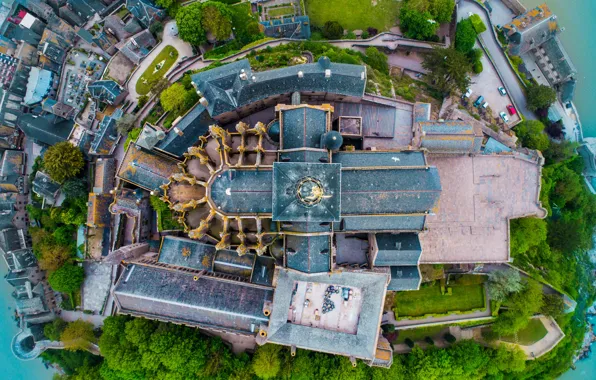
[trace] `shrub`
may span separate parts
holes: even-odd
[[[361,38],[364,39],[368,39],[370,36],[368,32],[364,31],[361,35]]]
[[[443,336],[445,340],[446,341],[451,344],[455,343],[456,341],[456,337],[449,333],[447,333]]]
[[[410,338],[406,338],[404,342],[409,348],[414,348],[415,344],[414,343]]]
[[[375,69],[385,74],[389,74],[389,70],[388,57],[384,53],[380,52],[377,48],[373,47],[368,47],[366,50],[366,55],[365,62]]]
[[[468,18],[471,22],[477,34],[478,34],[482,33],[488,29],[478,14],[474,14]]]
[[[344,30],[340,23],[336,21],[328,21],[324,24],[322,33],[325,38],[332,40],[340,39],[343,35]]]
[[[73,292],[79,289],[84,279],[84,268],[70,264],[65,264],[50,275],[48,279],[49,284],[54,290],[65,293]]]
[[[470,19],[465,19],[458,22],[456,31],[455,42],[455,48],[459,51],[463,53],[467,53],[473,49],[476,42],[477,34],[474,28]]]
[[[374,36],[378,34],[378,30],[376,28],[370,27],[368,29],[367,27],[367,31],[364,31],[369,34],[367,35]]]
[[[481,61],[476,61],[473,66],[473,69],[474,73],[479,74],[483,71],[483,66]]]
[[[424,341],[430,345],[434,345],[435,343],[433,339],[430,337],[428,336],[424,338]]]

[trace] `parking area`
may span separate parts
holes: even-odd
[[[288,320],[291,323],[311,327],[341,332],[349,334],[356,334],[358,329],[358,324],[362,307],[362,293],[361,289],[353,287],[348,288],[336,285],[312,282],[296,281],[294,284],[294,293],[289,311]]]
[[[504,86],[495,69],[485,54],[482,58],[483,71],[480,74],[471,76],[471,86],[472,94],[470,98],[472,102],[476,101],[479,96],[483,96],[491,111],[491,115],[487,118],[498,121],[500,118],[499,113],[504,111],[509,119],[508,129],[517,124],[520,120],[517,110],[515,115],[510,115],[507,109],[507,105],[512,105],[513,102],[508,94],[504,96],[499,92],[498,88]],[[499,124],[488,120],[486,120],[494,124]],[[476,48],[481,48],[477,44]]]

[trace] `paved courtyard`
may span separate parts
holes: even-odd
[[[59,97],[59,100],[70,106],[77,108],[81,107],[84,103],[84,95],[86,91],[86,85],[90,82],[100,79],[104,71],[106,64],[105,59],[101,58],[93,53],[89,54],[80,51],[72,50],[67,59],[67,64],[64,70],[65,80],[61,80],[62,86]]]
[[[84,262],[85,276],[82,298],[83,305],[83,310],[87,310],[99,313],[102,309],[108,295],[111,285],[112,267],[111,265],[94,262]]]

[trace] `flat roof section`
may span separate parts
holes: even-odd
[[[218,175],[211,185],[211,198],[220,212],[233,214],[246,214],[271,213],[272,207],[272,171],[264,169],[242,170],[229,169]]]
[[[281,128],[282,132],[281,149],[293,149],[306,147],[311,148],[320,148],[320,136],[327,131],[327,119],[329,111],[307,107],[290,109],[281,109]]]
[[[541,164],[515,155],[483,155],[448,157],[430,155],[429,164],[436,166],[440,174],[443,189],[436,214],[428,216],[426,224],[427,230],[419,235],[422,248],[421,263],[447,263],[508,262],[510,258],[509,251],[509,219],[531,216],[545,217],[546,213],[539,201],[541,178]]]
[[[382,152],[376,151],[356,151],[352,152],[346,151],[340,151],[332,155],[332,163],[342,163],[342,169],[364,167],[425,167],[426,163],[425,154],[421,151]]]
[[[291,299],[288,311],[288,321],[293,324],[301,325],[319,329],[335,331],[355,335],[357,331],[358,324],[362,308],[362,292],[359,288],[311,282],[299,281],[295,281],[294,286],[295,292]],[[345,300],[344,292],[347,292],[348,300]]]

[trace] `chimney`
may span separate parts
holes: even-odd
[[[174,126],[173,131],[180,136],[183,136],[184,135],[183,130],[182,132],[179,128],[175,127]]]
[[[205,107],[207,107],[209,104],[208,100],[204,97],[201,97],[199,101],[199,103]]]
[[[299,78],[303,78],[304,76],[304,75],[302,71],[298,71],[298,76]]]
[[[331,71],[330,69],[326,69],[325,72],[325,78],[327,78],[327,79],[331,77]]]

